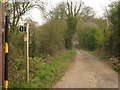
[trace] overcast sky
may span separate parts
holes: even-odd
[[[86,3],[84,4],[93,8],[97,16],[99,17],[103,16],[104,12],[104,10],[108,5],[109,4],[113,1],[116,1],[114,0],[81,0]],[[32,11],[31,9],[30,15],[34,21],[38,22],[40,24],[44,23],[44,20],[39,10],[35,9],[33,9]],[[51,8],[53,8],[59,3],[63,1],[68,1],[66,0],[43,0],[48,3],[46,7],[47,10],[51,10]],[[72,0],[75,1],[79,1],[77,0]]]

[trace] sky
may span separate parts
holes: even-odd
[[[107,8],[108,4],[109,4],[115,0],[82,0],[85,4],[86,5],[92,7],[95,12],[97,17],[102,17],[104,13],[104,9]],[[41,25],[43,24],[45,20],[43,18],[42,14],[39,10],[35,8],[36,9],[32,9],[29,13],[29,14],[33,20],[37,22]],[[43,1],[47,2],[46,9],[48,11],[53,9],[51,8],[55,8],[59,3],[63,1],[68,1],[66,0],[45,0]],[[79,0],[73,0],[75,2]]]

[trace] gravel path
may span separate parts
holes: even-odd
[[[52,87],[55,88],[118,88],[118,73],[115,72],[110,66],[110,65],[103,60],[101,60],[95,56],[92,55],[87,52],[81,50],[75,49],[77,54],[74,61],[70,66],[68,70],[60,81],[58,81],[58,83],[54,86]]]

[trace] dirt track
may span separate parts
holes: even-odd
[[[60,81],[54,86],[52,87],[55,88],[118,88],[118,75],[104,60],[100,60],[100,59],[86,52],[81,50],[75,49],[77,54],[74,61],[70,66],[68,70]]]

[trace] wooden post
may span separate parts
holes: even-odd
[[[9,25],[8,22],[9,16],[7,14],[5,17],[5,56],[4,69],[4,77],[5,79],[4,84],[4,88],[8,89],[6,88],[8,88],[8,49],[9,51],[8,42],[8,29]]]
[[[27,24],[26,27],[27,31],[25,32],[24,39],[24,55],[26,63],[26,73],[25,78],[27,83],[29,83],[29,24]]]
[[[2,14],[2,3],[0,1],[0,87],[2,87],[2,16],[1,18]]]
[[[0,87],[1,87],[5,84],[3,83],[4,81],[4,16],[6,15],[4,15],[5,1],[1,1],[3,2],[0,2]]]

